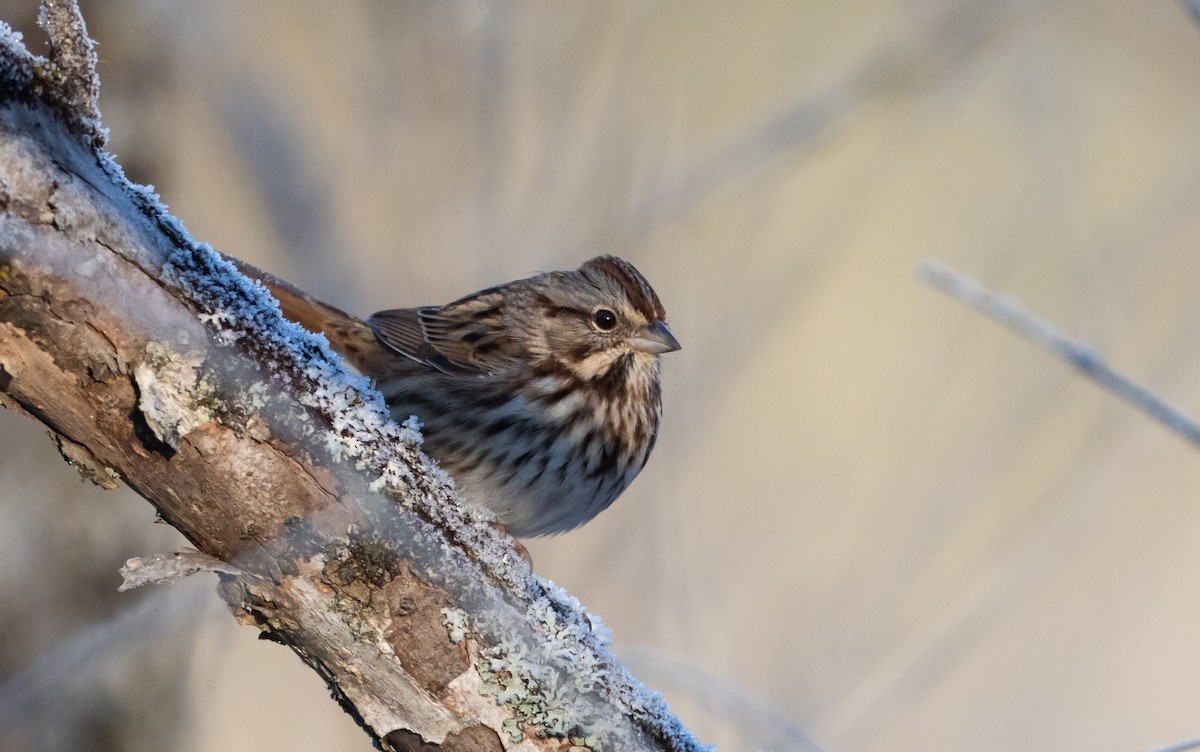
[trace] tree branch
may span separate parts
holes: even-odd
[[[120,478],[153,504],[200,552],[130,563],[144,578],[162,580],[193,570],[218,571],[222,595],[240,619],[290,647],[325,679],[335,697],[384,750],[562,749],[564,742],[596,749],[699,749],[689,732],[608,651],[608,633],[567,594],[533,576],[508,539],[458,500],[441,471],[421,452],[417,428],[393,424],[378,394],[348,372],[322,339],[282,319],[271,297],[210,248],[194,241],[151,193],[128,182],[105,152],[95,102],[94,54],[74,2],[46,3],[41,17],[51,39],[51,60],[32,57],[6,26],[0,32],[0,400],[48,426],[68,461],[101,486]]]
[[[1108,365],[1094,348],[1069,338],[1053,326],[1030,313],[1015,299],[989,291],[976,280],[959,273],[942,263],[930,261],[917,266],[917,274],[922,280],[965,303],[1025,338],[1042,346],[1102,387],[1162,424],[1194,445],[1200,446],[1200,425],[1147,389]]]

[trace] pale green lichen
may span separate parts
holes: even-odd
[[[159,440],[175,449],[180,447],[183,437],[199,426],[212,421],[225,406],[206,374],[202,373],[203,355],[196,353],[176,353],[164,343],[153,341],[146,344],[146,359],[134,369],[134,378],[138,386],[140,410],[149,428]]]
[[[447,629],[448,634],[450,641],[454,644],[461,644],[465,639],[469,632],[469,628],[466,613],[459,608],[443,607],[441,611],[443,618],[443,624]]]
[[[257,381],[252,384],[245,390],[241,394],[241,400],[253,410],[261,410],[267,403],[267,399],[271,393],[271,389],[268,384],[262,381]]]
[[[528,728],[540,736],[565,738],[572,730],[567,725],[564,703],[552,681],[553,672],[546,672],[541,676],[534,677],[530,661],[511,660],[500,647],[494,646],[482,650],[477,667],[483,682],[482,689],[499,703],[511,709],[515,714],[503,723],[505,733],[513,743],[520,742]]]
[[[536,663],[530,660],[518,640],[507,644],[483,647],[478,654],[476,669],[481,679],[481,688],[484,693],[494,698],[496,702],[512,711],[512,715],[502,722],[502,730],[512,743],[519,743],[529,729],[541,737],[567,738],[573,732],[577,734],[579,729],[568,728],[567,698],[558,693],[557,673],[550,670],[539,671],[534,668]],[[443,624],[452,643],[461,644],[472,631],[469,614],[457,607],[443,607],[441,611]]]

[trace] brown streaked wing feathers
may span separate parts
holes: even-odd
[[[374,313],[367,321],[378,341],[389,350],[448,374],[464,375],[482,373],[479,369],[473,367],[467,363],[454,361],[428,341],[422,323],[422,312],[427,309],[392,309]]]
[[[367,321],[378,339],[388,348],[415,360],[424,360],[435,352],[426,340],[420,321],[419,310],[413,308],[380,311],[370,316]]]
[[[368,323],[381,343],[389,349],[449,374],[461,375],[482,374],[497,370],[507,363],[505,339],[497,324],[496,309],[491,300],[480,295],[468,297],[442,307],[428,307],[382,311],[370,317]]]

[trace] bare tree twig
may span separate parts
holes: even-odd
[[[1183,7],[1191,16],[1194,22],[1200,25],[1200,0],[1180,0],[1180,3]]]
[[[1195,445],[1200,446],[1200,426],[1183,413],[1166,403],[1149,390],[1109,366],[1091,346],[1070,339],[1056,328],[1027,311],[1016,299],[989,291],[976,280],[953,270],[941,262],[927,261],[918,266],[917,275],[924,281],[969,305],[1027,339],[1043,346],[1104,388],[1136,407]]]
[[[395,426],[378,394],[348,372],[321,339],[282,319],[272,298],[212,249],[193,240],[151,193],[128,182],[115,162],[99,149],[94,57],[75,3],[56,0],[42,12],[53,52],[50,63],[30,55],[7,27],[0,28],[0,404],[24,412],[47,426],[83,476],[105,486],[120,478],[148,500],[200,553],[141,561],[143,579],[165,581],[192,569],[219,572],[222,595],[241,620],[291,648],[327,681],[334,696],[384,750],[420,750],[560,749],[568,744],[599,749],[695,750],[701,748],[655,693],[648,692],[610,653],[607,632],[568,595],[532,575],[507,538],[461,504],[439,469],[422,453],[416,428]]]

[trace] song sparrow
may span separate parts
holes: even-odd
[[[514,536],[557,534],[583,524],[609,506],[643,468],[654,445],[661,416],[659,355],[680,348],[665,322],[665,311],[652,287],[632,265],[614,256],[599,256],[572,271],[550,272],[479,291],[445,305],[380,311],[363,322],[307,296],[291,286],[244,264],[242,270],[264,282],[280,301],[285,316],[315,331],[324,331],[333,346],[359,370],[374,379],[397,421],[415,414],[423,425],[426,451],[440,462],[469,501],[489,507]]]

